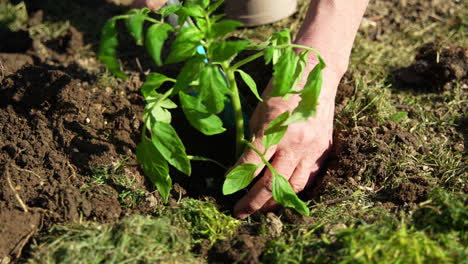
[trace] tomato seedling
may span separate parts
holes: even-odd
[[[225,37],[243,24],[232,20],[223,19],[223,15],[213,13],[221,5],[222,1],[212,3],[208,0],[190,0],[183,5],[170,5],[155,12],[161,19],[155,19],[149,8],[135,9],[126,14],[113,17],[103,26],[99,57],[116,76],[126,78],[116,57],[116,50],[118,43],[116,21],[123,20],[129,33],[135,40],[137,45],[144,45],[156,65],[176,63],[185,63],[179,73],[172,77],[155,72],[148,74],[141,90],[146,103],[143,117],[144,123],[141,140],[136,150],[137,158],[141,164],[144,172],[156,186],[163,199],[167,201],[172,185],[169,169],[169,165],[190,176],[191,170],[190,160],[197,158],[187,155],[185,147],[171,123],[171,109],[178,107],[170,98],[178,96],[181,107],[189,123],[196,129],[206,135],[213,135],[225,132],[222,119],[217,116],[226,106],[225,101],[230,99],[234,113],[236,129],[236,156],[240,155],[245,146],[252,148],[262,159],[262,164],[242,164],[233,169],[227,174],[223,187],[223,194],[228,195],[247,187],[252,181],[256,170],[264,165],[272,172],[273,198],[283,206],[293,208],[303,215],[310,214],[307,205],[299,199],[286,179],[280,175],[265,157],[266,150],[279,143],[286,132],[289,124],[304,121],[314,116],[322,83],[322,73],[325,63],[317,52],[309,47],[292,44],[289,30],[284,30],[274,34],[264,43],[253,43],[247,40],[229,40]],[[255,82],[249,74],[240,69],[244,65],[263,56],[266,64],[272,63],[274,72],[272,97],[281,97],[285,100],[292,94],[299,94],[302,99],[293,111],[283,113],[270,123],[263,136],[264,153],[260,151],[244,138],[244,123],[240,98],[236,78],[240,77],[258,99],[262,101]],[[298,91],[296,87],[303,75],[308,55],[312,50],[320,61],[308,75],[305,85]],[[162,53],[163,45],[171,33],[177,36],[172,43],[167,57],[163,58]],[[173,14],[178,16],[178,27],[164,22],[164,18]],[[257,52],[242,60],[235,60],[236,56],[244,50],[253,50]],[[164,90],[160,89],[163,83],[170,83],[171,88]],[[202,47],[207,54],[196,53]],[[294,52],[294,48],[301,49],[299,53]],[[149,24],[145,33],[144,23]]]

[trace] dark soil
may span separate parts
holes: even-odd
[[[29,240],[41,230],[45,230],[54,224],[85,219],[101,221],[111,221],[130,213],[147,211],[148,204],[143,202],[133,209],[122,207],[118,196],[121,186],[105,186],[93,188],[87,188],[92,181],[90,177],[92,170],[106,164],[113,164],[126,158],[128,164],[135,164],[133,152],[139,137],[138,130],[142,108],[138,88],[138,79],[118,89],[101,89],[89,84],[90,77],[74,71],[73,67],[60,69],[49,65],[24,66],[31,63],[30,56],[26,63],[20,60],[6,61],[9,69],[24,67],[2,80],[0,91],[0,164],[1,171],[0,190],[0,216],[2,240],[0,242],[0,256],[18,256]],[[144,179],[136,166],[128,166],[126,174],[134,175],[138,187],[143,188]]]
[[[468,48],[459,46],[455,46],[445,43],[429,43],[421,48],[415,58],[415,62],[410,66],[394,70],[394,77],[397,87],[404,89],[411,89],[423,92],[441,92],[445,90],[451,90],[451,81],[455,80],[468,83]]]
[[[154,211],[149,201],[160,201],[153,187],[147,183],[136,163],[134,151],[139,140],[143,103],[139,92],[140,76],[134,72],[128,81],[120,81],[114,88],[98,86],[96,78],[76,62],[80,52],[96,32],[89,35],[81,22],[72,16],[73,25],[55,39],[31,38],[26,31],[12,32],[0,30],[0,83],[0,238],[0,256],[21,257],[31,240],[40,235],[52,225],[83,220],[113,221],[129,214],[149,214]],[[418,175],[415,168],[395,168],[390,177],[389,169],[379,156],[396,157],[403,154],[403,147],[422,154],[428,150],[419,144],[420,138],[398,123],[379,124],[370,121],[352,129],[335,131],[334,145],[327,164],[327,171],[317,179],[311,192],[305,195],[317,201],[333,201],[336,197],[335,189],[340,188],[350,196],[364,182],[370,180],[376,183],[376,200],[395,208],[424,201],[432,185]],[[395,79],[400,87],[410,85],[433,91],[443,91],[451,81],[467,78],[467,48],[429,44],[421,50],[414,65],[395,71]],[[269,236],[264,234],[256,225],[244,225],[233,239],[218,243],[206,253],[209,260],[216,263],[240,261],[244,263],[259,263]],[[194,162],[193,177],[189,178],[174,173],[174,181],[182,186],[174,192],[197,197],[205,195],[217,197],[223,209],[229,208],[236,199],[222,196],[220,190],[224,169],[202,162]],[[147,197],[133,207],[123,206],[118,194],[127,186],[112,184],[94,186],[91,176],[96,168],[117,163],[126,160],[125,174],[135,177],[134,188],[145,189]],[[181,137],[193,154],[206,156],[228,163],[234,146],[229,144],[232,134],[212,137],[207,141],[185,123],[180,121]],[[40,1],[30,4],[32,12],[28,25],[38,25],[50,13],[55,17],[67,16],[59,8],[42,11]],[[338,113],[354,93],[352,82],[343,82],[337,91]],[[395,15],[392,24],[397,27],[403,22],[398,19],[412,19],[421,15],[418,10],[425,6],[418,1],[407,1],[411,11],[410,16]],[[107,17],[120,7],[107,5],[105,1],[82,1],[87,9],[96,9],[106,5],[106,16],[101,14],[99,19]],[[310,221],[290,210],[282,210],[283,222],[295,224]],[[371,8],[368,12],[376,20],[393,12],[390,7],[396,1],[378,1],[386,3],[384,12]],[[270,78],[269,69],[261,70],[256,69],[254,78],[265,84]],[[406,181],[399,182],[394,175],[406,177]],[[181,113],[175,113],[174,120],[182,120]],[[372,168],[372,173],[363,175],[365,168]],[[436,7],[433,12],[450,12]],[[385,184],[390,180],[397,184]],[[78,1],[71,1],[75,7]],[[152,67],[144,64],[145,69]]]

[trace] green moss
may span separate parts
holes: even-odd
[[[345,230],[338,235],[336,243],[342,247],[338,251],[340,263],[449,263],[454,261],[449,252],[445,250],[440,244],[429,238],[423,231],[417,231],[402,224],[397,229],[393,229],[386,226],[363,226],[358,228]]]
[[[26,28],[27,24],[28,16],[25,3],[21,2],[16,5],[11,4],[9,0],[0,0],[0,27],[6,28],[10,30],[15,31]]]
[[[191,253],[190,235],[188,230],[174,224],[173,220],[166,217],[156,218],[145,216],[132,216],[124,219],[120,222],[115,224],[107,224],[85,223],[54,227],[38,247],[33,249],[33,256],[28,263],[137,263],[193,263],[197,261]]]
[[[174,216],[182,219],[188,223],[188,228],[190,231],[194,243],[198,244],[207,239],[212,246],[217,240],[224,240],[235,234],[237,228],[241,223],[240,221],[218,211],[213,201],[201,201],[193,199],[183,199],[175,208],[171,209],[171,212]]]

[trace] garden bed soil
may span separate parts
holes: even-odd
[[[139,90],[141,83],[140,74],[134,72],[128,81],[121,81],[111,88],[98,84],[97,76],[85,71],[76,61],[76,53],[85,46],[82,33],[71,26],[61,37],[52,41],[30,38],[26,32],[0,32],[1,36],[9,36],[0,46],[1,75],[0,98],[0,224],[0,258],[18,259],[25,256],[31,241],[53,225],[86,220],[110,222],[132,214],[151,214],[161,201],[153,186],[145,180],[136,162],[134,149],[139,141],[143,103]],[[370,122],[348,130],[336,131],[334,146],[327,163],[327,169],[317,180],[311,190],[303,196],[319,201],[335,199],[331,190],[338,187],[355,191],[364,166],[374,167],[376,184],[384,180],[385,170],[374,157],[379,154],[398,155],[399,149],[387,148],[391,142],[399,141],[421,153],[427,150],[420,146],[418,137],[396,123],[382,125]],[[414,65],[396,71],[395,78],[401,85],[419,83],[431,91],[445,89],[451,80],[467,77],[467,49],[460,47],[443,46],[442,51],[435,44],[424,47]],[[247,263],[257,263],[268,238],[260,234],[258,229],[246,225],[230,240],[220,241],[210,251],[203,247],[200,251],[213,261],[234,261],[240,258]],[[223,208],[232,206],[232,199],[222,198],[219,192],[223,170],[210,165],[196,163],[194,177],[189,180],[176,176],[175,180],[181,187],[176,189],[189,195],[197,197],[208,195],[216,197]],[[381,202],[393,208],[423,201],[432,187],[424,178],[413,176],[409,182],[395,187],[377,186]],[[114,169],[125,160],[125,175],[132,175],[132,185],[106,184],[96,185],[92,176],[96,169],[106,166]],[[228,152],[233,146],[219,149],[230,135],[215,137],[209,143],[195,140],[197,146],[188,147],[203,150],[200,154],[214,150],[225,160],[229,160]],[[136,205],[125,206],[119,194],[125,188],[145,190],[145,195]],[[338,104],[345,104],[354,93],[354,86],[348,82],[343,82],[338,90]],[[283,210],[284,220],[294,224],[310,221],[288,210]],[[43,15],[35,15],[29,23],[39,24]],[[184,142],[190,142],[190,133],[186,132],[181,135]],[[435,62],[433,54],[440,54],[440,59]],[[212,181],[204,180],[207,171]],[[428,81],[434,86],[426,86]]]

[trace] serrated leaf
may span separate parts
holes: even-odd
[[[165,63],[175,63],[183,61],[191,57],[196,54],[196,49],[200,44],[200,42],[203,37],[202,32],[193,26],[187,27],[181,30],[173,43],[171,47],[171,51]]]
[[[205,66],[204,58],[201,56],[196,56],[186,61],[180,72],[177,77],[177,81],[174,87],[174,93],[178,93],[179,91],[183,90],[189,86],[191,82],[195,81],[199,78],[200,74]]]
[[[292,87],[294,80],[294,74],[296,67],[296,56],[294,52],[291,48],[288,48],[281,56],[273,67],[274,68],[273,79],[273,90],[270,95],[271,97],[280,96],[284,96],[294,88]]]
[[[191,173],[191,165],[186,153],[185,148],[182,142],[176,132],[174,128],[169,124],[164,122],[156,121],[153,126],[151,132],[151,138],[153,143],[158,150],[169,164],[170,164],[180,171],[188,175],[192,174]]]
[[[322,84],[322,71],[325,66],[323,59],[319,55],[319,62],[309,74],[307,81],[303,88],[301,92],[301,100],[289,118],[285,121],[285,125],[306,121],[309,118],[315,116],[317,106]]]
[[[259,101],[263,102],[263,100],[259,94],[257,88],[257,86],[254,80],[250,75],[243,71],[239,69],[237,69],[236,72],[238,72],[243,80],[247,85],[249,88]]]
[[[199,83],[200,93],[199,97],[201,101],[203,101],[209,112],[215,114],[221,112],[224,108],[225,95],[232,92],[227,88],[227,84],[217,65],[211,65],[211,64],[204,67],[200,77],[200,85]]]
[[[228,195],[236,192],[246,187],[251,183],[254,178],[255,172],[259,166],[254,164],[248,163],[244,163],[231,170],[227,175],[223,185],[223,194]]]
[[[286,49],[280,49],[274,48],[277,46],[289,44],[291,44],[291,33],[289,29],[284,29],[284,30],[274,33],[270,39],[271,40],[269,40],[272,46],[271,53],[271,60],[273,63],[275,65],[283,54],[285,50]]]
[[[172,5],[168,5],[162,8],[157,11],[156,12],[156,13],[162,15],[160,16],[165,17],[175,13],[181,9],[182,7],[181,5],[171,4]]]
[[[141,89],[142,94],[146,100],[150,93],[151,95],[151,92],[159,88],[164,82],[172,80],[172,79],[162,74],[158,73],[150,73],[146,78],[146,80],[142,86]]]
[[[132,37],[135,39],[137,45],[143,45],[143,25],[149,9],[143,9],[139,10],[132,10],[131,15],[127,18],[126,23],[127,29]]]
[[[310,211],[306,204],[301,200],[298,197],[292,188],[290,184],[287,179],[286,179],[281,175],[273,171],[272,175],[273,179],[272,186],[272,191],[274,200],[281,204],[282,206],[292,208],[301,214],[309,217]]]
[[[222,133],[226,130],[223,126],[222,120],[217,116],[208,112],[208,111],[204,105],[199,103],[199,100],[195,97],[189,95],[182,92],[180,92],[179,95],[181,106],[186,117],[191,125],[199,131],[206,135],[213,135]]]
[[[209,33],[208,37],[212,39],[216,39],[224,37],[225,35],[233,31],[237,28],[243,25],[243,24],[237,21],[231,20],[229,20],[225,19],[227,20],[222,20],[212,25],[210,33]]]
[[[151,141],[144,138],[138,145],[136,149],[137,160],[142,166],[143,171],[145,174],[157,188],[161,196],[166,203],[169,197],[170,191],[172,187],[172,181],[169,174],[169,168],[168,164],[164,158],[158,150],[154,146]]]
[[[213,62],[222,62],[227,60],[236,55],[247,47],[250,43],[250,41],[244,40],[239,40],[237,41],[220,41],[212,43],[208,50],[208,58]]]
[[[392,121],[397,123],[401,121],[408,116],[408,112],[403,111],[399,111],[401,112],[398,112],[394,114],[393,114],[388,118]]]
[[[150,26],[147,32],[145,44],[147,50],[153,60],[158,66],[162,65],[161,53],[164,43],[168,37],[168,32],[174,29],[168,24],[162,23],[164,24],[154,24]]]
[[[116,19],[113,18],[107,21],[102,30],[101,35],[100,48],[99,46],[98,58],[105,64],[114,75],[120,78],[124,78],[128,77],[120,70],[120,66],[119,62],[116,57],[116,49],[118,45],[118,41],[116,27]]]
[[[305,51],[300,52],[299,55],[295,56],[296,60],[295,61],[296,68],[294,73],[293,78],[292,90],[295,90],[296,87],[300,81],[301,81],[304,70],[307,63],[308,53],[309,52],[305,50]]]
[[[287,120],[290,114],[289,112],[284,112],[284,113],[275,118],[274,120],[270,122],[264,133],[264,136],[262,140],[264,146],[266,150],[272,146],[277,145],[281,140],[284,136],[287,130],[287,126],[283,124],[285,120]]]

